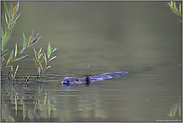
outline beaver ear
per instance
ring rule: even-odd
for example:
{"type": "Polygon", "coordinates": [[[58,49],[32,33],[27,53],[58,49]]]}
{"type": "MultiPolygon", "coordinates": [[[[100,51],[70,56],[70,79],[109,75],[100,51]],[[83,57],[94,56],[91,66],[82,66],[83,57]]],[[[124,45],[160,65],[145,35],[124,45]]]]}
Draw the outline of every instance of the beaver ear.
{"type": "Polygon", "coordinates": [[[86,77],[86,86],[90,86],[91,81],[90,77],[86,77]]]}

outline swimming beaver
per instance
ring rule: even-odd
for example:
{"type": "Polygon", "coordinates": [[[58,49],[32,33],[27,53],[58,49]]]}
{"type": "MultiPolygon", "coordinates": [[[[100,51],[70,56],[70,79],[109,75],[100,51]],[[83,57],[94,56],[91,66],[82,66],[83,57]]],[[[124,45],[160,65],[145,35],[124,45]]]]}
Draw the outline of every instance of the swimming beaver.
{"type": "Polygon", "coordinates": [[[81,85],[91,86],[90,85],[90,83],[93,82],[98,81],[102,81],[108,79],[110,79],[122,76],[123,75],[129,74],[128,72],[120,71],[121,72],[106,73],[97,75],[89,76],[81,78],[73,77],[65,77],[61,83],[64,87],[69,88],[75,87],[81,85]]]}

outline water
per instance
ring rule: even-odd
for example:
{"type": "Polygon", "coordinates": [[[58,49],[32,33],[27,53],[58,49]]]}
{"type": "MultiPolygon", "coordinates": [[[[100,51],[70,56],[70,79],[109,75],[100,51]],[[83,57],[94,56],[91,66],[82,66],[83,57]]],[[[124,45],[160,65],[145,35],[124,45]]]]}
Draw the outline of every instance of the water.
{"type": "Polygon", "coordinates": [[[181,120],[177,113],[175,117],[168,117],[169,112],[176,104],[181,102],[181,22],[178,21],[179,17],[172,13],[168,6],[166,6],[166,2],[20,2],[20,11],[22,14],[18,20],[7,48],[10,49],[14,47],[15,42],[18,42],[18,48],[20,51],[23,31],[27,37],[31,34],[32,28],[37,34],[39,31],[42,37],[40,41],[33,46],[37,51],[41,46],[45,51],[49,41],[52,47],[57,47],[57,51],[53,55],[57,55],[56,59],[50,62],[51,68],[46,71],[43,80],[44,83],[37,84],[36,77],[36,68],[32,59],[34,56],[32,48],[27,49],[24,54],[30,54],[27,58],[12,64],[15,68],[17,64],[21,65],[17,73],[19,80],[13,87],[11,81],[6,80],[9,69],[3,69],[3,84],[1,90],[2,102],[4,114],[9,118],[9,121],[53,121],[61,122],[74,121],[116,121],[120,122],[125,121],[145,121],[170,120],[181,120]],[[64,89],[60,83],[65,76],[83,77],[87,75],[94,75],[109,72],[116,72],[118,71],[128,71],[130,74],[118,78],[92,83],[90,87],[82,86],[72,89],[64,89]],[[25,84],[20,84],[21,78],[30,75],[29,88],[24,88],[25,84]]]}

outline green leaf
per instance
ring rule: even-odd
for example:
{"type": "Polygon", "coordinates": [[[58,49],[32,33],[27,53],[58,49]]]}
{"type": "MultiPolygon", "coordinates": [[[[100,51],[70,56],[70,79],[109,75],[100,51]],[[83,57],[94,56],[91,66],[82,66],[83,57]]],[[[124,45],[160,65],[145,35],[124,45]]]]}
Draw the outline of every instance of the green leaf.
{"type": "Polygon", "coordinates": [[[173,8],[173,7],[170,2],[167,2],[168,4],[171,8],[172,10],[173,8]]]}
{"type": "Polygon", "coordinates": [[[21,13],[17,16],[16,17],[12,23],[13,24],[15,24],[17,19],[18,19],[21,14],[21,13]]]}
{"type": "Polygon", "coordinates": [[[42,47],[41,47],[38,53],[39,55],[42,51],[42,47]]]}
{"type": "Polygon", "coordinates": [[[11,36],[8,36],[4,42],[2,40],[2,51],[3,51],[9,40],[11,36]]]}
{"type": "Polygon", "coordinates": [[[5,62],[5,58],[1,58],[1,62],[5,62]]]}
{"type": "MultiPolygon", "coordinates": [[[[5,16],[6,24],[9,25],[9,19],[7,18],[7,14],[5,12],[5,16]]],[[[7,30],[7,29],[8,28],[4,29],[7,30]]]]}
{"type": "Polygon", "coordinates": [[[9,23],[10,23],[12,19],[11,16],[12,18],[11,11],[8,12],[9,23]]]}
{"type": "Polygon", "coordinates": [[[56,51],[57,49],[58,48],[54,48],[52,51],[52,53],[56,51]]]}
{"type": "Polygon", "coordinates": [[[32,40],[32,35],[33,37],[32,33],[28,40],[28,45],[30,45],[32,40]]]}
{"type": "Polygon", "coordinates": [[[49,41],[48,45],[47,54],[48,59],[49,58],[51,54],[51,46],[49,41]]]}
{"type": "Polygon", "coordinates": [[[13,49],[9,57],[9,59],[13,59],[14,51],[14,49],[13,49]]]}
{"type": "Polygon", "coordinates": [[[41,74],[41,70],[39,66],[38,68],[38,70],[39,76],[41,74]]]}
{"type": "Polygon", "coordinates": [[[8,14],[8,8],[4,0],[4,4],[5,10],[8,14]]]}
{"type": "Polygon", "coordinates": [[[179,13],[176,11],[173,10],[171,11],[177,15],[181,16],[180,13],[179,13]]]}
{"type": "Polygon", "coordinates": [[[38,54],[38,61],[40,59],[43,54],[42,52],[39,56],[38,54]]]}
{"type": "Polygon", "coordinates": [[[19,0],[17,4],[14,8],[14,12],[13,16],[15,16],[18,10],[19,6],[19,0]]]}
{"type": "Polygon", "coordinates": [[[35,64],[38,69],[38,64],[34,58],[33,59],[35,64]]]}
{"type": "Polygon", "coordinates": [[[45,65],[47,65],[47,60],[45,52],[44,55],[45,65]]]}
{"type": "Polygon", "coordinates": [[[41,62],[39,60],[39,65],[40,65],[42,72],[43,70],[43,68],[41,62]]]}
{"type": "Polygon", "coordinates": [[[5,62],[3,63],[1,63],[1,68],[7,63],[5,62]]]}
{"type": "Polygon", "coordinates": [[[35,49],[33,48],[36,60],[37,62],[38,60],[37,55],[38,55],[35,49]]]}
{"type": "Polygon", "coordinates": [[[181,13],[181,8],[182,10],[181,4],[179,4],[179,13],[181,13]]]}
{"type": "Polygon", "coordinates": [[[22,59],[28,56],[29,55],[23,55],[25,56],[21,56],[15,59],[14,61],[17,61],[22,59]]]}
{"type": "MultiPolygon", "coordinates": [[[[2,16],[4,23],[5,31],[7,28],[5,18],[2,16]]],[[[3,31],[3,28],[2,29],[3,31]]]]}
{"type": "Polygon", "coordinates": [[[1,57],[3,58],[4,57],[8,54],[9,54],[9,52],[6,52],[8,49],[4,50],[3,53],[1,53],[1,57]],[[4,52],[5,51],[5,52],[4,52]],[[6,53],[5,52],[6,52],[6,53]]]}
{"type": "Polygon", "coordinates": [[[41,36],[37,38],[39,39],[37,39],[31,43],[28,47],[30,47],[36,43],[38,42],[36,41],[40,41],[39,40],[41,37],[41,36]]]}
{"type": "Polygon", "coordinates": [[[11,1],[10,3],[11,7],[10,8],[11,14],[14,14],[13,10],[14,8],[12,4],[11,5],[11,1]]]}
{"type": "Polygon", "coordinates": [[[3,64],[7,63],[5,62],[5,58],[1,58],[1,67],[5,65],[3,64]]]}
{"type": "Polygon", "coordinates": [[[26,111],[25,104],[23,104],[23,110],[22,108],[23,112],[23,121],[26,117],[26,111]]]}
{"type": "Polygon", "coordinates": [[[23,32],[23,45],[22,43],[23,49],[25,49],[27,44],[25,34],[23,32]]]}
{"type": "Polygon", "coordinates": [[[9,50],[7,49],[3,50],[5,51],[1,51],[1,58],[3,54],[9,50]]]}
{"type": "Polygon", "coordinates": [[[8,62],[7,60],[6,65],[8,65],[11,61],[13,59],[8,59],[8,62]]]}
{"type": "Polygon", "coordinates": [[[173,0],[174,8],[177,12],[178,10],[176,6],[176,2],[174,1],[173,0]]]}
{"type": "Polygon", "coordinates": [[[14,27],[14,25],[13,25],[8,29],[7,36],[9,36],[11,34],[14,27]]]}
{"type": "Polygon", "coordinates": [[[2,38],[4,34],[4,30],[3,29],[2,22],[1,25],[1,38],[2,38]]]}
{"type": "Polygon", "coordinates": [[[15,122],[15,119],[11,116],[9,116],[10,122],[15,122]]]}
{"type": "Polygon", "coordinates": [[[33,117],[31,112],[28,108],[28,117],[31,121],[33,118],[33,117]]]}
{"type": "Polygon", "coordinates": [[[15,45],[15,58],[17,54],[17,42],[15,45]]]}
{"type": "Polygon", "coordinates": [[[4,6],[6,11],[8,11],[7,5],[6,4],[4,0],[4,6]]]}
{"type": "Polygon", "coordinates": [[[48,66],[48,67],[45,68],[47,69],[51,67],[52,66],[48,66]]]}
{"type": "Polygon", "coordinates": [[[49,62],[57,57],[55,56],[50,59],[49,58],[49,62]]]}

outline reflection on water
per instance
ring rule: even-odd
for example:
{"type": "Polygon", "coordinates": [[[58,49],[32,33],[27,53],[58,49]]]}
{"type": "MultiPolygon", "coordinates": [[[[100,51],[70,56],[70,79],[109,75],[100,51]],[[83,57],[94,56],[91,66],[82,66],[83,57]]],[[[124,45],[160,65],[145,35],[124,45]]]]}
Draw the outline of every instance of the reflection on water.
{"type": "Polygon", "coordinates": [[[58,57],[50,63],[52,67],[46,71],[42,81],[44,83],[37,83],[36,78],[36,68],[32,59],[34,56],[32,48],[27,49],[25,53],[29,54],[29,57],[13,64],[14,68],[17,64],[21,65],[18,71],[18,82],[13,86],[11,81],[6,79],[9,69],[2,69],[3,78],[3,82],[1,86],[2,107],[1,114],[2,121],[56,121],[60,122],[75,121],[120,121],[140,121],[175,120],[180,121],[181,119],[178,112],[175,116],[169,117],[167,116],[176,109],[175,104],[179,103],[181,99],[181,28],[181,24],[178,20],[178,17],[173,14],[165,2],[24,2],[20,1],[20,12],[23,12],[16,25],[10,41],[11,42],[7,48],[11,49],[16,41],[21,48],[22,40],[21,35],[23,31],[26,35],[30,34],[33,28],[36,32],[40,32],[42,38],[34,47],[36,50],[43,46],[43,50],[50,41],[53,47],[57,47],[55,54],[58,57]],[[129,71],[128,75],[113,79],[93,83],[89,86],[82,86],[71,89],[64,89],[60,83],[66,76],[81,77],[85,77],[89,75],[96,75],[109,72],[116,72],[119,71],[129,71]],[[29,87],[25,87],[25,82],[19,83],[23,77],[27,77],[30,74],[29,87]]]}

